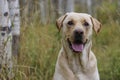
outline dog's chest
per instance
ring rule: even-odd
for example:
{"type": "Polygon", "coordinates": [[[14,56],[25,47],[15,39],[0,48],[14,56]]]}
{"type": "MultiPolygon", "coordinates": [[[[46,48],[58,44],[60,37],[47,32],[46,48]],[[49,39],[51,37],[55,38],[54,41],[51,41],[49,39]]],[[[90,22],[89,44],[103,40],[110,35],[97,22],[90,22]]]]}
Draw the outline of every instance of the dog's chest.
{"type": "Polygon", "coordinates": [[[89,63],[86,64],[88,65],[83,65],[83,63],[78,59],[80,58],[74,58],[76,59],[71,59],[71,60],[70,64],[69,62],[70,68],[71,69],[73,73],[76,77],[78,80],[99,80],[99,78],[97,70],[94,71],[96,72],[91,72],[91,68],[92,69],[89,65],[89,63]]]}
{"type": "Polygon", "coordinates": [[[69,63],[68,61],[69,65],[70,68],[74,74],[79,74],[77,73],[82,72],[82,67],[81,62],[79,57],[81,56],[78,56],[74,55],[74,57],[70,58],[69,59],[69,63]]]}

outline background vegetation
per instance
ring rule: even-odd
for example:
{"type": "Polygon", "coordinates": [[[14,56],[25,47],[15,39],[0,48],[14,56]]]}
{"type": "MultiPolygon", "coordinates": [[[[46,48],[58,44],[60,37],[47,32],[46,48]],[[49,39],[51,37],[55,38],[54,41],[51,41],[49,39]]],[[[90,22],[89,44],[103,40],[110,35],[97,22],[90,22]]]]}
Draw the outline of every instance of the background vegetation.
{"type": "MultiPolygon", "coordinates": [[[[61,46],[60,35],[55,25],[55,22],[43,25],[39,22],[39,14],[36,12],[35,12],[30,15],[32,15],[30,19],[31,21],[26,20],[23,18],[21,18],[22,23],[21,26],[20,46],[20,52],[18,57],[14,58],[14,67],[13,71],[15,76],[13,80],[52,80],[53,75],[56,61],[57,57],[59,51],[61,46]]],[[[93,50],[97,58],[98,62],[98,66],[101,80],[120,80],[120,13],[119,11],[120,7],[117,7],[117,6],[115,2],[110,3],[106,1],[104,1],[97,7],[96,8],[94,14],[91,16],[93,16],[100,20],[102,24],[102,28],[100,33],[97,35],[94,34],[93,37],[93,46],[92,50],[93,50]]],[[[80,11],[76,4],[76,8],[75,11],[78,12],[87,12],[85,11],[80,11]]]]}

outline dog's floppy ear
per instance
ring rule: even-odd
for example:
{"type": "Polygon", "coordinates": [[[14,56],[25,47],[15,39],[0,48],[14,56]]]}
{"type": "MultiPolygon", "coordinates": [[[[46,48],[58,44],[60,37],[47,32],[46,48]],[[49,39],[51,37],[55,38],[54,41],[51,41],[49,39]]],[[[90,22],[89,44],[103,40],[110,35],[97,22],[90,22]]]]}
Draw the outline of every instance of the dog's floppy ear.
{"type": "Polygon", "coordinates": [[[91,21],[93,25],[93,28],[97,35],[98,31],[99,33],[101,28],[101,23],[96,19],[92,17],[91,16],[91,21]]]}
{"type": "Polygon", "coordinates": [[[61,27],[63,26],[63,22],[67,16],[67,14],[66,14],[62,16],[56,20],[56,25],[59,31],[60,31],[61,27]]]}

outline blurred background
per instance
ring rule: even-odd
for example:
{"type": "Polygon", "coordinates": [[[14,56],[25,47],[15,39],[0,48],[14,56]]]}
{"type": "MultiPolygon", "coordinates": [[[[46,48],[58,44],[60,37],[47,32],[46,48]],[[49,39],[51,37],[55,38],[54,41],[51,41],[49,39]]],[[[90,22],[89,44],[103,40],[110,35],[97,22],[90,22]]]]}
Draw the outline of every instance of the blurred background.
{"type": "Polygon", "coordinates": [[[120,0],[19,0],[20,4],[20,18],[21,24],[20,29],[21,27],[20,36],[20,44],[19,53],[16,61],[16,59],[15,58],[14,70],[15,76],[14,80],[52,80],[53,75],[56,62],[59,50],[60,50],[61,44],[61,36],[56,27],[55,22],[56,24],[56,19],[67,12],[73,12],[73,11],[81,13],[88,13],[99,20],[102,24],[102,28],[100,33],[97,35],[93,34],[93,45],[92,49],[96,56],[98,61],[98,67],[100,75],[101,80],[120,80],[120,0]]]}
{"type": "Polygon", "coordinates": [[[120,9],[120,0],[20,0],[20,7],[21,13],[20,11],[22,19],[29,21],[27,22],[31,21],[36,15],[41,24],[55,23],[54,22],[56,19],[57,18],[62,15],[66,13],[67,12],[73,12],[73,11],[77,12],[88,13],[97,18],[98,18],[105,23],[106,23],[105,19],[113,19],[118,22],[119,18],[118,16],[120,15],[119,13],[120,9]]]}

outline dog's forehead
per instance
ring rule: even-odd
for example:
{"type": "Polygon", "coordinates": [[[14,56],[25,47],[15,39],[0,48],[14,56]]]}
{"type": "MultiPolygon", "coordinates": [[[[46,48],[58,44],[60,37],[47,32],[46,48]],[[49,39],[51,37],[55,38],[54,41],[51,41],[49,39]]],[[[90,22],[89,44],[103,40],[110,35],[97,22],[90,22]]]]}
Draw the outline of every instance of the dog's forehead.
{"type": "Polygon", "coordinates": [[[86,20],[90,20],[91,15],[84,13],[76,13],[73,12],[65,14],[67,15],[66,19],[69,20],[69,19],[78,20],[85,19],[86,20]]]}
{"type": "Polygon", "coordinates": [[[75,15],[74,16],[76,15],[77,16],[86,16],[90,17],[91,15],[85,13],[81,13],[69,12],[71,13],[66,13],[67,15],[71,16],[75,15]]]}

